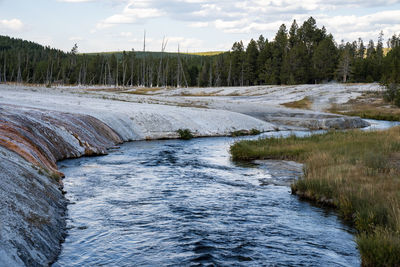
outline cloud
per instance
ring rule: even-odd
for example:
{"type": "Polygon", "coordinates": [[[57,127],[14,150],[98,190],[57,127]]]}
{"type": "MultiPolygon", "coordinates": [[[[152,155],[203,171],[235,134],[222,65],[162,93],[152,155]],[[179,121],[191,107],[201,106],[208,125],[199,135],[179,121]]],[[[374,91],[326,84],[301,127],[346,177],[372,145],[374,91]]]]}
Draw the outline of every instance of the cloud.
{"type": "Polygon", "coordinates": [[[0,20],[0,30],[8,31],[12,31],[14,32],[23,30],[25,26],[24,25],[21,20],[17,19],[13,19],[9,20],[5,19],[4,20],[0,20]]]}
{"type": "Polygon", "coordinates": [[[284,23],[289,27],[294,18],[300,24],[310,16],[315,17],[320,28],[325,25],[328,32],[332,32],[337,39],[352,39],[365,36],[369,34],[383,30],[385,34],[392,34],[399,31],[400,19],[400,11],[392,6],[400,4],[400,0],[321,0],[305,0],[301,1],[279,0],[244,0],[240,1],[230,0],[170,0],[166,1],[150,0],[120,0],[124,5],[122,10],[98,22],[96,29],[98,30],[124,24],[146,23],[155,18],[161,18],[180,22],[184,25],[193,28],[213,28],[221,33],[254,35],[263,34],[270,37],[274,36],[280,24],[284,23]],[[347,14],[352,11],[352,15],[347,14]]]}
{"type": "Polygon", "coordinates": [[[318,23],[325,25],[330,32],[335,36],[337,40],[354,40],[360,37],[364,39],[376,39],[380,31],[383,31],[386,37],[388,37],[395,33],[400,32],[400,10],[388,10],[362,16],[349,15],[347,16],[342,15],[334,16],[323,15],[316,18],[318,23]]]}
{"type": "Polygon", "coordinates": [[[121,32],[120,35],[122,37],[131,37],[132,36],[132,32],[121,32]]]}
{"type": "Polygon", "coordinates": [[[194,23],[190,23],[189,26],[195,28],[204,28],[209,26],[211,24],[208,22],[192,22],[194,23]]]}
{"type": "Polygon", "coordinates": [[[132,24],[144,19],[155,18],[164,15],[164,12],[158,9],[151,6],[151,0],[134,0],[136,1],[131,1],[127,4],[122,12],[111,16],[98,23],[96,26],[97,29],[102,29],[114,26],[120,24],[132,24]]]}
{"type": "Polygon", "coordinates": [[[94,0],[58,0],[58,2],[62,2],[75,3],[79,3],[90,2],[94,2],[94,0]]]}
{"type": "Polygon", "coordinates": [[[84,38],[79,36],[73,36],[68,39],[71,41],[80,41],[84,40],[84,38]]]}

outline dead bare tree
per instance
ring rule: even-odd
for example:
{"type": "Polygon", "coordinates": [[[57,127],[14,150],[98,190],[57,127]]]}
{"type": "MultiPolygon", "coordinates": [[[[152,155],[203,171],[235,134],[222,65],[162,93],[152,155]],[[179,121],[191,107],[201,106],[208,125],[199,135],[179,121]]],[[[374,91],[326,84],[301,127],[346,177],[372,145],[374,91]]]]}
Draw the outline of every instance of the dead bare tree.
{"type": "Polygon", "coordinates": [[[119,61],[117,57],[116,62],[116,66],[117,64],[116,69],[116,73],[115,77],[116,75],[115,86],[118,87],[119,85],[119,80],[118,82],[119,78],[119,61]]]}
{"type": "Polygon", "coordinates": [[[143,54],[143,58],[142,75],[142,86],[146,87],[146,32],[144,29],[144,39],[143,54]]]}
{"type": "Polygon", "coordinates": [[[245,85],[244,84],[244,62],[242,62],[241,67],[241,86],[245,85]]]}
{"type": "Polygon", "coordinates": [[[122,70],[123,68],[122,73],[123,71],[122,76],[122,86],[125,86],[126,72],[127,67],[126,64],[126,55],[124,54],[122,61],[122,70]]]}
{"type": "Polygon", "coordinates": [[[179,65],[180,61],[180,52],[179,43],[178,46],[178,58],[177,62],[178,60],[177,67],[177,88],[181,87],[180,86],[180,63],[179,65]]]}
{"type": "Polygon", "coordinates": [[[5,84],[7,82],[7,78],[6,73],[7,73],[6,62],[6,54],[4,54],[4,66],[3,64],[4,68],[2,69],[4,69],[3,73],[4,77],[3,80],[5,84]]]}
{"type": "Polygon", "coordinates": [[[101,64],[100,73],[99,80],[99,84],[103,84],[102,83],[103,77],[102,79],[103,75],[104,62],[104,58],[103,57],[101,64]]]}
{"type": "Polygon", "coordinates": [[[163,66],[163,57],[168,41],[169,40],[165,41],[165,35],[163,38],[161,51],[161,55],[159,67],[157,77],[157,87],[160,87],[160,82],[162,83],[164,82],[163,73],[162,64],[163,66]]]}
{"type": "Polygon", "coordinates": [[[50,86],[52,82],[52,78],[53,66],[54,62],[53,64],[53,59],[51,55],[51,53],[49,56],[47,68],[46,75],[46,85],[50,86]]]}
{"type": "Polygon", "coordinates": [[[166,68],[165,66],[164,76],[165,80],[164,82],[165,86],[168,86],[168,82],[169,68],[168,70],[169,64],[169,57],[167,57],[166,68]]]}
{"type": "Polygon", "coordinates": [[[212,85],[213,78],[212,73],[213,70],[212,67],[212,63],[210,63],[210,66],[209,75],[210,73],[209,78],[209,87],[212,87],[213,83],[212,85]]]}
{"type": "Polygon", "coordinates": [[[228,80],[227,83],[229,87],[231,84],[231,75],[232,65],[232,61],[230,57],[230,61],[228,75],[228,80]]]}
{"type": "Polygon", "coordinates": [[[17,83],[21,83],[22,82],[21,67],[21,55],[19,51],[18,56],[18,66],[17,79],[17,83]]]}
{"type": "Polygon", "coordinates": [[[186,87],[188,87],[188,84],[185,75],[182,63],[180,57],[180,48],[178,44],[178,58],[177,79],[177,87],[180,87],[180,82],[181,77],[183,78],[185,83],[186,87]],[[181,74],[182,71],[182,76],[181,74]]]}
{"type": "Polygon", "coordinates": [[[133,48],[130,56],[131,60],[131,76],[130,78],[131,84],[132,87],[133,85],[134,69],[134,50],[133,48]]]}
{"type": "Polygon", "coordinates": [[[342,78],[343,83],[347,83],[347,79],[351,72],[351,68],[350,64],[351,62],[349,49],[346,48],[343,52],[339,61],[338,72],[339,75],[343,77],[342,78]]]}

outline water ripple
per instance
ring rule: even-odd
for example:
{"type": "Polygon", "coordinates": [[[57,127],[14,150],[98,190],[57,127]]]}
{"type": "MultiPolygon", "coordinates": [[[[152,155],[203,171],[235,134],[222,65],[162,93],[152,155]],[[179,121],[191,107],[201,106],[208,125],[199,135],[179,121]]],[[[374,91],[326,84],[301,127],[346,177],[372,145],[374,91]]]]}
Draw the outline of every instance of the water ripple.
{"type": "Polygon", "coordinates": [[[228,150],[233,138],[205,138],[188,141],[178,140],[128,143],[104,157],[76,159],[62,162],[61,170],[66,174],[65,189],[71,202],[69,206],[68,235],[58,261],[53,266],[289,266],[358,266],[360,262],[353,237],[348,228],[339,221],[334,213],[314,207],[291,196],[288,184],[299,175],[298,169],[289,168],[286,163],[269,161],[256,164],[235,164],[230,161],[228,150]]]}

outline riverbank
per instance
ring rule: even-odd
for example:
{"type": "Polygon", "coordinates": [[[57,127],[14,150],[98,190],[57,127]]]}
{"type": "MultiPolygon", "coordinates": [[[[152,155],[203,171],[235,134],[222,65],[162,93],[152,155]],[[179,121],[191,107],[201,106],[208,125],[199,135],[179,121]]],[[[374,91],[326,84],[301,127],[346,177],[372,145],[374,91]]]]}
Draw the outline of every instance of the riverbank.
{"type": "Polygon", "coordinates": [[[0,145],[3,151],[0,155],[0,181],[5,186],[0,187],[1,224],[0,241],[0,262],[6,262],[9,266],[32,265],[48,265],[58,256],[59,244],[65,234],[65,199],[62,194],[61,173],[57,170],[56,162],[63,159],[106,154],[109,148],[126,141],[178,138],[178,129],[189,129],[195,137],[208,136],[227,136],[237,131],[249,131],[254,129],[261,132],[274,131],[281,129],[316,128],[347,128],[362,127],[369,124],[360,119],[316,112],[304,112],[276,107],[269,107],[261,102],[246,103],[246,99],[241,96],[238,102],[231,102],[227,99],[207,100],[210,105],[206,108],[197,108],[205,104],[200,99],[183,105],[184,98],[159,98],[155,99],[147,97],[133,98],[113,92],[100,92],[77,88],[68,89],[62,88],[27,87],[12,85],[0,85],[0,145]]]}
{"type": "Polygon", "coordinates": [[[292,192],[302,198],[323,204],[336,207],[343,218],[352,223],[358,231],[357,242],[364,266],[395,266],[400,264],[398,256],[400,252],[400,197],[398,193],[400,189],[400,159],[399,155],[400,147],[400,127],[378,132],[368,131],[329,132],[325,134],[301,138],[294,137],[284,138],[272,138],[253,141],[241,141],[230,147],[233,160],[276,159],[288,159],[305,163],[304,176],[292,185],[292,192]]]}
{"type": "Polygon", "coordinates": [[[356,116],[367,119],[371,119],[391,121],[400,121],[400,108],[396,107],[391,103],[386,102],[384,98],[384,92],[365,92],[360,96],[345,103],[341,104],[335,104],[330,107],[327,111],[332,113],[344,115],[349,116],[356,116]]]}

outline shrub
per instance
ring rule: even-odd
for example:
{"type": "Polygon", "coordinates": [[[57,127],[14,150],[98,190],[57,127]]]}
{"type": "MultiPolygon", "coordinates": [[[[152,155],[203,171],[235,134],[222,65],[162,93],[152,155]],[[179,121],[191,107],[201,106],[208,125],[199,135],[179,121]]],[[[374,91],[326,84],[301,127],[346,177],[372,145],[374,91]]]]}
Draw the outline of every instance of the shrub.
{"type": "Polygon", "coordinates": [[[179,133],[180,139],[186,140],[189,140],[193,138],[194,137],[190,130],[188,129],[181,129],[177,130],[178,135],[179,133]]]}
{"type": "Polygon", "coordinates": [[[249,135],[257,135],[261,133],[258,129],[257,129],[254,128],[249,131],[245,130],[240,130],[232,132],[231,131],[231,136],[234,137],[244,136],[249,135]]]}

